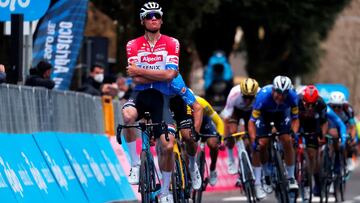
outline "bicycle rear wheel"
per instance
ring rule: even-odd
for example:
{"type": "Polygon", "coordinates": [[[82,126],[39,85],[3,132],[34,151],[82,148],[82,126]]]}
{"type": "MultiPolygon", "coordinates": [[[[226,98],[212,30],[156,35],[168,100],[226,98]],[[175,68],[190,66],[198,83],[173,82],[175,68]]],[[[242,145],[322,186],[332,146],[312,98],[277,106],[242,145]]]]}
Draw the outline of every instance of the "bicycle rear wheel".
{"type": "Polygon", "coordinates": [[[201,151],[198,156],[197,158],[197,162],[202,181],[202,185],[200,189],[198,190],[194,190],[193,193],[193,202],[196,203],[201,203],[202,199],[202,194],[205,189],[205,186],[206,184],[204,180],[205,170],[205,155],[204,151],[201,151]]]}
{"type": "Polygon", "coordinates": [[[254,183],[251,166],[249,165],[247,154],[246,155],[244,151],[241,155],[242,164],[243,168],[244,171],[240,172],[245,175],[245,182],[243,182],[243,178],[241,177],[240,177],[246,194],[247,200],[250,203],[256,203],[256,196],[254,186],[255,188],[254,183]]]}
{"type": "Polygon", "coordinates": [[[150,172],[151,168],[149,162],[146,152],[142,151],[141,154],[140,179],[139,189],[141,194],[141,202],[144,203],[150,203],[151,201],[151,186],[152,182],[151,181],[150,172]]]}

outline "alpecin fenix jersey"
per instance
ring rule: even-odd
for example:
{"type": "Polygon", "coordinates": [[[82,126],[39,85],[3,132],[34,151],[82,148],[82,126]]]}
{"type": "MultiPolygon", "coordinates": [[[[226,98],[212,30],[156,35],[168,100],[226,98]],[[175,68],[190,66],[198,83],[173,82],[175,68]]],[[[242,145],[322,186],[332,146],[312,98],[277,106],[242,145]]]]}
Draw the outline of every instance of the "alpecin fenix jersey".
{"type": "MultiPolygon", "coordinates": [[[[126,47],[127,51],[127,55],[128,63],[134,63],[140,68],[158,70],[166,70],[170,69],[174,70],[178,70],[180,46],[178,40],[174,38],[165,35],[161,35],[159,39],[153,47],[147,41],[144,36],[135,39],[128,42],[126,47]]],[[[137,84],[134,89],[140,91],[150,88],[154,88],[166,95],[171,95],[170,82],[165,81],[157,82],[146,84],[137,84]]]]}

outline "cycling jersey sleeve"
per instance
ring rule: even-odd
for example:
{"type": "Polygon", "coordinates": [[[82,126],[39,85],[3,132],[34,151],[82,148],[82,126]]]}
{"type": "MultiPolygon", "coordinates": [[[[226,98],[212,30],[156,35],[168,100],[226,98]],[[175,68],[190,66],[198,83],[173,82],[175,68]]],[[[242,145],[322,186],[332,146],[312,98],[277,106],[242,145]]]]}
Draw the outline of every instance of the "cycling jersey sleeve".
{"type": "Polygon", "coordinates": [[[238,91],[237,92],[235,88],[239,88],[240,87],[236,86],[232,88],[227,98],[226,104],[225,107],[221,113],[221,117],[225,119],[226,119],[230,118],[232,114],[233,114],[235,101],[237,96],[241,96],[240,95],[238,91]]]}
{"type": "Polygon", "coordinates": [[[262,96],[258,94],[255,99],[255,101],[253,105],[253,109],[251,115],[250,120],[254,122],[258,119],[259,119],[259,118],[261,114],[261,110],[263,103],[263,98],[262,96]]]}
{"type": "Polygon", "coordinates": [[[289,94],[290,98],[291,115],[291,118],[294,119],[298,119],[299,115],[298,101],[299,101],[298,97],[295,91],[294,90],[290,90],[289,94]]]}
{"type": "Polygon", "coordinates": [[[177,39],[173,38],[171,38],[171,39],[168,43],[168,54],[166,58],[166,63],[165,68],[168,69],[174,70],[178,70],[179,58],[180,45],[177,39]]]}
{"type": "Polygon", "coordinates": [[[127,61],[129,65],[129,63],[133,63],[138,64],[139,62],[138,55],[137,51],[138,52],[136,41],[137,40],[132,40],[128,42],[126,46],[127,54],[127,61]]]}
{"type": "Polygon", "coordinates": [[[212,107],[206,100],[202,98],[197,96],[196,99],[200,105],[201,105],[204,110],[204,115],[206,115],[210,117],[215,124],[216,126],[217,132],[222,136],[224,136],[225,132],[225,126],[222,120],[218,114],[217,113],[212,107]]]}
{"type": "Polygon", "coordinates": [[[194,95],[187,87],[180,73],[178,76],[172,80],[171,85],[171,89],[174,94],[179,95],[180,95],[187,105],[188,105],[192,106],[195,101],[196,100],[194,95]]]}
{"type": "Polygon", "coordinates": [[[332,107],[328,107],[327,110],[327,115],[330,120],[334,123],[336,124],[340,131],[340,133],[342,144],[345,144],[347,136],[346,130],[346,126],[345,125],[339,116],[337,116],[335,112],[330,108],[332,107]]]}
{"type": "Polygon", "coordinates": [[[352,106],[348,104],[345,110],[346,113],[349,119],[348,122],[350,125],[354,125],[356,124],[355,121],[354,116],[354,112],[352,106]]]}

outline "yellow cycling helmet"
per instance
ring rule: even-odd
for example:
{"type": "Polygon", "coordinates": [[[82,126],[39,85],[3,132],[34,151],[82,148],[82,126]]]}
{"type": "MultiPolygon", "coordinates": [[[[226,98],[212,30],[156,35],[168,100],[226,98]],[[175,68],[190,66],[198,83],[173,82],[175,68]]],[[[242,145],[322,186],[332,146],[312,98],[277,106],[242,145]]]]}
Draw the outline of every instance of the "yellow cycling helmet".
{"type": "Polygon", "coordinates": [[[257,94],[259,86],[257,81],[251,78],[246,78],[240,82],[240,89],[242,94],[248,96],[255,96],[257,94]]]}

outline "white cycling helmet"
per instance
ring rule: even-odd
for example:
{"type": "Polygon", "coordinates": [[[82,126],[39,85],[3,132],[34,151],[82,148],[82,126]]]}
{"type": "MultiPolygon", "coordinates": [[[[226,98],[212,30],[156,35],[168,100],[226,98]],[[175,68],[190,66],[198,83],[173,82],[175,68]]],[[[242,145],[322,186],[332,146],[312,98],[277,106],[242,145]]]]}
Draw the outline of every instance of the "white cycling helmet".
{"type": "Polygon", "coordinates": [[[273,86],[275,89],[276,90],[283,92],[290,90],[293,86],[292,85],[291,79],[286,76],[276,76],[273,81],[273,86]]]}
{"type": "Polygon", "coordinates": [[[149,2],[148,2],[144,4],[140,10],[140,20],[143,20],[145,16],[149,13],[154,13],[152,12],[158,13],[162,16],[163,14],[161,6],[156,2],[151,2],[153,1],[149,2]]]}
{"type": "Polygon", "coordinates": [[[331,104],[336,104],[341,105],[345,103],[346,101],[344,93],[343,93],[339,91],[335,91],[330,93],[329,102],[331,104]]]}

